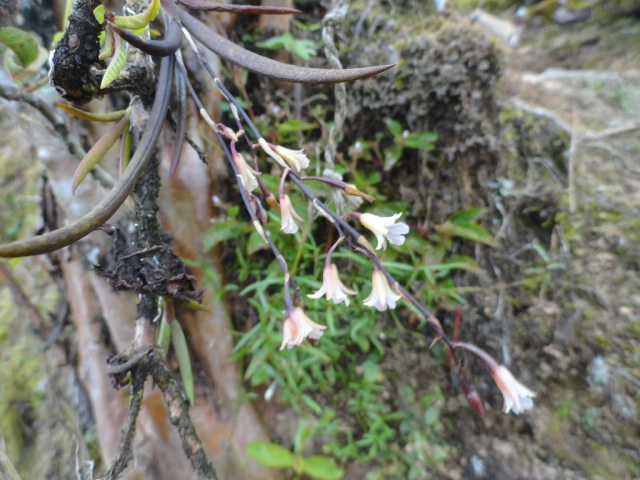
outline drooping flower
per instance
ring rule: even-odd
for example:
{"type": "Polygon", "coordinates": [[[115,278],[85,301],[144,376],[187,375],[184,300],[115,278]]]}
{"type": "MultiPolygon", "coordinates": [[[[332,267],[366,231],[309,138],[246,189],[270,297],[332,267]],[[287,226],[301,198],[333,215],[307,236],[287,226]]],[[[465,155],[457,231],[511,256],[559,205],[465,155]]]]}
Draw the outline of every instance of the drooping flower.
{"type": "Polygon", "coordinates": [[[499,365],[492,371],[492,375],[504,398],[503,412],[507,413],[512,410],[514,413],[519,414],[533,407],[533,402],[532,397],[536,397],[536,393],[527,388],[518,381],[504,365],[499,365]]]}
{"type": "Polygon", "coordinates": [[[355,295],[357,291],[350,289],[343,284],[339,277],[337,266],[334,264],[325,266],[323,270],[323,283],[318,291],[313,294],[306,296],[316,299],[325,294],[326,300],[331,300],[336,304],[344,302],[346,306],[349,306],[350,302],[348,295],[355,295]]]}
{"type": "Polygon", "coordinates": [[[250,167],[246,161],[243,155],[235,151],[232,155],[233,160],[239,172],[238,176],[240,179],[245,189],[249,192],[253,191],[258,185],[256,177],[259,173],[250,167]]]}
{"type": "Polygon", "coordinates": [[[264,152],[277,162],[280,165],[285,168],[289,168],[298,173],[302,169],[308,167],[309,163],[309,159],[303,152],[303,150],[293,150],[277,145],[273,145],[269,143],[263,138],[259,138],[258,143],[264,152]]]}
{"type": "Polygon", "coordinates": [[[396,245],[402,245],[405,240],[405,236],[409,231],[409,226],[403,222],[396,223],[402,214],[401,212],[390,217],[384,217],[367,213],[359,214],[359,219],[363,226],[364,226],[374,233],[378,241],[377,250],[381,248],[386,249],[386,242],[396,245]]]}
{"type": "Polygon", "coordinates": [[[309,167],[309,158],[305,155],[303,150],[293,150],[277,145],[274,148],[275,152],[285,161],[290,168],[296,172],[300,172],[300,170],[309,167]]]}
{"type": "Polygon", "coordinates": [[[387,280],[382,271],[375,269],[372,275],[372,290],[369,296],[364,300],[363,305],[375,307],[379,311],[385,311],[387,308],[394,309],[398,300],[402,298],[399,294],[392,290],[387,280]]]}
{"type": "Polygon", "coordinates": [[[286,347],[291,350],[294,346],[300,346],[306,337],[315,340],[319,339],[323,335],[324,331],[327,327],[314,322],[307,316],[302,308],[297,307],[290,311],[284,321],[283,328],[283,341],[280,348],[281,351],[286,347]]]}
{"type": "Polygon", "coordinates": [[[285,194],[280,196],[280,200],[281,226],[281,230],[287,233],[292,234],[298,231],[298,226],[295,221],[294,217],[300,221],[303,221],[302,217],[299,216],[293,207],[290,200],[289,196],[285,194]]]}

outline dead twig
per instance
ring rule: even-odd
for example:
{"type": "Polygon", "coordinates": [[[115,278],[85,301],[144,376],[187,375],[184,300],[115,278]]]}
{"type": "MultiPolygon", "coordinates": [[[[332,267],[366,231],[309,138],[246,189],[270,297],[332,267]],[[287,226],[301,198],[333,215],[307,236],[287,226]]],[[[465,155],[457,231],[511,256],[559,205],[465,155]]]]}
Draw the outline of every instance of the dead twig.
{"type": "MultiPolygon", "coordinates": [[[[138,358],[137,365],[132,372],[132,394],[126,422],[123,428],[122,433],[115,457],[109,469],[102,480],[115,480],[122,473],[133,456],[132,445],[136,430],[136,422],[141,408],[144,390],[144,384],[148,375],[150,365],[146,362],[142,362],[138,358]]],[[[141,358],[150,358],[145,355],[141,358]]]]}
{"type": "Polygon", "coordinates": [[[129,359],[121,363],[114,364],[115,361],[122,357],[118,356],[112,357],[108,363],[110,363],[106,370],[109,375],[119,375],[125,373],[129,371],[139,363],[146,356],[154,349],[148,348],[138,352],[134,352],[129,358],[129,359]]]}
{"type": "Polygon", "coordinates": [[[217,480],[217,476],[214,468],[208,458],[189,414],[189,405],[181,387],[163,361],[162,356],[158,355],[153,358],[150,370],[150,374],[162,392],[166,403],[169,407],[169,420],[176,428],[182,440],[183,451],[191,463],[199,478],[217,480]]]}

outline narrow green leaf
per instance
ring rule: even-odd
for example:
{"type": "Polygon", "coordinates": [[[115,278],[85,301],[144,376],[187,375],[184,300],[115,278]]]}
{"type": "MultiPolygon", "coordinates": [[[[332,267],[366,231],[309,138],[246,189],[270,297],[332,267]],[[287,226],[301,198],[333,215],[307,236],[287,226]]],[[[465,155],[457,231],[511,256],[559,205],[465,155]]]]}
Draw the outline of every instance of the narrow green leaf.
{"type": "Polygon", "coordinates": [[[116,53],[112,57],[110,62],[105,72],[99,89],[104,89],[113,82],[124,67],[126,63],[127,59],[126,42],[121,39],[118,35],[114,35],[116,53]]]}
{"type": "Polygon", "coordinates": [[[491,235],[481,226],[471,223],[461,222],[454,224],[450,222],[446,222],[445,224],[434,228],[440,233],[446,233],[450,235],[455,236],[490,245],[494,245],[495,242],[491,235]]]}
{"type": "Polygon", "coordinates": [[[180,296],[175,296],[171,298],[175,301],[173,302],[179,303],[182,307],[190,310],[210,312],[208,309],[201,304],[193,300],[186,297],[180,296]]]}
{"type": "Polygon", "coordinates": [[[74,193],[78,186],[84,179],[91,170],[104,156],[121,136],[124,131],[129,128],[129,115],[126,115],[117,123],[112,126],[94,145],[86,154],[76,169],[72,182],[72,193],[74,193]]]}
{"type": "Polygon", "coordinates": [[[104,19],[105,9],[104,5],[100,5],[95,8],[93,12],[94,16],[98,23],[102,25],[104,23],[104,19]]]}
{"type": "Polygon", "coordinates": [[[14,27],[2,27],[0,30],[0,42],[12,50],[19,60],[22,67],[27,67],[37,59],[39,54],[38,45],[33,34],[14,27]]]}
{"type": "Polygon", "coordinates": [[[185,392],[189,401],[192,406],[195,404],[194,383],[189,350],[184,333],[179,322],[177,320],[170,323],[172,343],[178,362],[181,378],[185,392]]]}
{"type": "Polygon", "coordinates": [[[112,18],[113,23],[122,28],[134,31],[135,34],[143,33],[139,30],[144,30],[149,23],[149,22],[153,21],[158,14],[161,6],[160,0],[152,0],[148,8],[143,12],[135,15],[125,16],[116,16],[112,18]]]}
{"type": "Polygon", "coordinates": [[[431,150],[435,147],[433,143],[437,140],[437,134],[430,132],[425,131],[411,134],[403,140],[403,144],[405,147],[414,149],[431,150]]]}
{"type": "Polygon", "coordinates": [[[549,255],[542,245],[536,242],[534,242],[532,246],[532,247],[538,254],[542,259],[544,262],[549,263],[550,259],[549,255]]]}
{"type": "Polygon", "coordinates": [[[453,254],[444,259],[444,266],[448,266],[452,265],[457,269],[463,269],[468,271],[475,272],[479,270],[479,268],[476,262],[472,257],[464,255],[453,254]]]}
{"type": "Polygon", "coordinates": [[[64,104],[59,102],[55,102],[56,105],[63,109],[68,113],[77,117],[91,121],[106,122],[118,121],[130,113],[130,109],[121,110],[99,114],[94,113],[82,110],[70,105],[64,104]]]}
{"type": "Polygon", "coordinates": [[[451,215],[448,220],[454,224],[458,224],[462,222],[468,223],[473,221],[482,215],[487,209],[483,207],[478,207],[474,208],[465,209],[458,211],[451,215]]]}
{"type": "Polygon", "coordinates": [[[318,124],[314,122],[305,122],[301,120],[295,119],[291,119],[293,120],[288,120],[282,123],[278,126],[278,129],[281,134],[287,134],[313,130],[318,127],[318,124]]]}
{"type": "Polygon", "coordinates": [[[304,403],[315,413],[318,415],[321,415],[323,411],[321,406],[314,400],[309,396],[305,394],[303,394],[301,398],[304,403]]]}
{"type": "Polygon", "coordinates": [[[123,175],[130,162],[132,150],[133,137],[130,130],[128,128],[124,134],[121,142],[121,146],[119,162],[119,171],[120,175],[123,175]]]}
{"type": "Polygon", "coordinates": [[[171,337],[171,328],[166,316],[166,308],[165,310],[158,331],[156,342],[157,347],[163,352],[163,356],[167,354],[170,343],[171,337]]]}
{"type": "Polygon", "coordinates": [[[268,278],[255,282],[249,285],[239,293],[242,297],[253,291],[259,291],[263,289],[272,285],[277,285],[282,283],[282,280],[279,278],[268,278]]]}
{"type": "Polygon", "coordinates": [[[264,328],[262,324],[258,323],[252,328],[248,332],[244,333],[240,339],[236,344],[234,348],[234,352],[239,352],[243,349],[245,345],[251,341],[256,337],[264,333],[264,328]]]}
{"type": "Polygon", "coordinates": [[[246,379],[252,378],[254,376],[255,372],[259,370],[263,365],[265,359],[270,353],[267,349],[262,349],[253,355],[249,364],[246,369],[244,377],[246,379]]]}
{"type": "Polygon", "coordinates": [[[292,466],[293,456],[292,452],[280,446],[270,442],[262,441],[254,441],[247,445],[247,453],[252,459],[265,466],[275,468],[287,468],[292,466]]]}
{"type": "Polygon", "coordinates": [[[282,48],[291,53],[305,60],[309,60],[311,57],[316,55],[318,46],[316,42],[310,39],[300,39],[296,38],[290,33],[285,33],[285,34],[273,37],[272,37],[262,42],[255,43],[257,47],[269,49],[278,49],[282,48]]]}
{"type": "Polygon", "coordinates": [[[344,469],[336,464],[333,459],[325,456],[312,456],[305,459],[303,469],[304,473],[320,480],[338,480],[342,478],[344,474],[344,469]]]}
{"type": "Polygon", "coordinates": [[[230,220],[224,222],[216,223],[209,229],[205,236],[203,243],[203,247],[205,252],[209,250],[219,243],[235,238],[239,238],[244,234],[248,232],[252,227],[244,223],[239,222],[235,220],[230,220]]]}

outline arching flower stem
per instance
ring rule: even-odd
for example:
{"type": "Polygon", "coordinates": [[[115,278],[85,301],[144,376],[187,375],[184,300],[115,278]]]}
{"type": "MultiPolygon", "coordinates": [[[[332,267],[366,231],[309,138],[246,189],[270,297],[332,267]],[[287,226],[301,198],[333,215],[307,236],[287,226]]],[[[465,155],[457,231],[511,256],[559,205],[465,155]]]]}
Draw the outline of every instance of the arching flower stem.
{"type": "Polygon", "coordinates": [[[325,266],[329,267],[331,264],[332,256],[334,252],[337,248],[345,239],[345,237],[341,235],[338,239],[332,246],[327,253],[327,255],[325,261],[325,266]]]}
{"type": "MultiPolygon", "coordinates": [[[[261,235],[270,248],[276,260],[295,293],[296,299],[301,299],[298,286],[293,278],[291,278],[288,266],[283,256],[274,243],[268,230],[263,228],[262,224],[257,215],[250,199],[240,179],[240,173],[233,159],[232,154],[224,138],[218,130],[215,124],[203,117],[214,132],[233,172],[239,187],[240,194],[247,211],[255,228],[261,235]]],[[[204,107],[188,78],[183,63],[179,61],[178,64],[181,72],[185,78],[186,85],[201,115],[206,114],[204,107]]],[[[251,194],[252,199],[259,201],[255,195],[251,194]]]]}
{"type": "Polygon", "coordinates": [[[516,414],[520,414],[533,407],[533,402],[532,398],[537,394],[519,382],[507,368],[506,366],[500,364],[486,352],[478,347],[472,344],[464,342],[453,342],[453,347],[468,351],[472,353],[484,361],[491,371],[492,377],[502,393],[504,401],[503,413],[508,413],[512,411],[516,414]]]}
{"type": "MultiPolygon", "coordinates": [[[[275,161],[285,168],[279,187],[279,195],[284,196],[284,183],[288,177],[311,203],[331,222],[340,236],[340,240],[332,246],[327,256],[326,264],[330,266],[330,257],[341,241],[346,241],[348,245],[368,257],[374,268],[383,275],[389,286],[417,310],[435,334],[434,343],[440,339],[446,344],[455,363],[460,385],[469,402],[478,413],[483,414],[482,405],[476,393],[469,388],[463,373],[460,358],[456,350],[461,347],[446,336],[438,319],[409,293],[383,266],[373,248],[364,236],[329,208],[305,187],[300,176],[295,171],[288,171],[286,163],[275,161]]],[[[183,33],[191,45],[196,55],[228,102],[239,129],[245,132],[247,127],[259,145],[268,154],[268,144],[244,110],[217,77],[206,60],[201,54],[183,24],[183,33]]],[[[285,276],[285,300],[289,312],[293,311],[293,300],[288,289],[294,287],[296,300],[301,300],[296,284],[291,277],[285,260],[271,239],[270,233],[263,228],[246,193],[240,184],[240,191],[245,205],[254,224],[270,247],[285,276]]],[[[235,174],[239,175],[228,147],[220,134],[215,132],[235,174]]],[[[268,203],[273,204],[273,196],[266,188],[260,177],[258,177],[260,188],[268,203]]],[[[206,114],[191,85],[188,86],[201,112],[206,114]]],[[[336,188],[350,189],[359,192],[353,186],[336,185],[336,188]]],[[[251,143],[248,134],[243,134],[248,144],[255,148],[251,143]]],[[[181,69],[186,78],[186,71],[181,64],[181,69]]],[[[251,193],[252,199],[259,200],[251,193]]],[[[178,14],[173,18],[181,18],[178,14]]],[[[318,177],[312,179],[322,181],[318,177]]]]}

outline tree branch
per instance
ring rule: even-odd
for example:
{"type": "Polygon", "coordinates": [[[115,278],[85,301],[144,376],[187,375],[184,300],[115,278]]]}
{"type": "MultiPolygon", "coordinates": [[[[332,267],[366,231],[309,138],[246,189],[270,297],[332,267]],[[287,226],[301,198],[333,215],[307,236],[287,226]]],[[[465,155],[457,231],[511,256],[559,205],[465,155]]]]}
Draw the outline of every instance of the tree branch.
{"type": "Polygon", "coordinates": [[[214,468],[208,458],[189,414],[189,406],[182,389],[162,359],[162,355],[155,355],[151,361],[150,374],[162,392],[170,412],[170,421],[177,429],[182,441],[183,450],[200,479],[218,479],[214,468]]]}
{"type": "Polygon", "coordinates": [[[131,372],[132,376],[132,395],[129,407],[127,418],[115,456],[111,466],[103,478],[103,480],[115,480],[126,467],[128,463],[133,456],[132,447],[136,429],[136,421],[140,412],[144,391],[144,384],[148,375],[149,369],[149,363],[142,361],[144,357],[132,357],[132,360],[136,359],[138,363],[131,372]]]}

